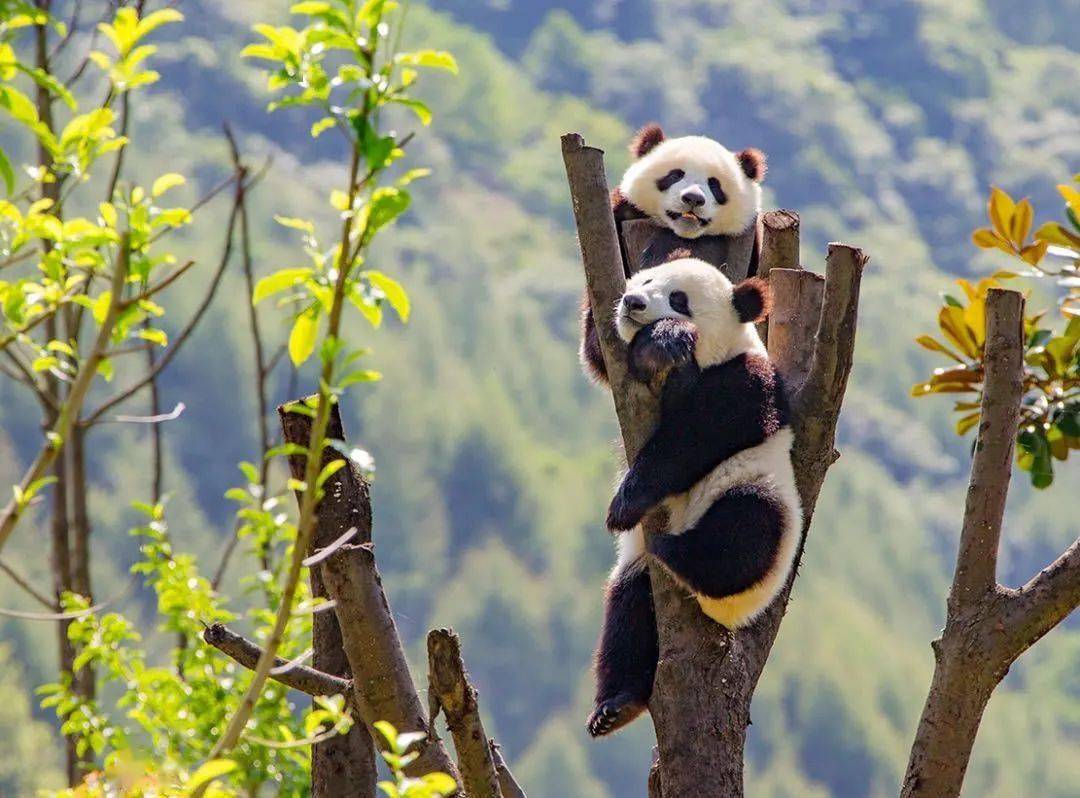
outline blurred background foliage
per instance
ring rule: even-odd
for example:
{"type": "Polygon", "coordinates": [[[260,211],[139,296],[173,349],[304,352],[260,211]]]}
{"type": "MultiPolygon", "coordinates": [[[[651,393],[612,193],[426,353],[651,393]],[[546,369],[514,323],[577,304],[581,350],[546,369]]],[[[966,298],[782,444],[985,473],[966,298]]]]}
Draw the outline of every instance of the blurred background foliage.
{"type": "MultiPolygon", "coordinates": [[[[910,341],[936,325],[942,292],[958,277],[976,281],[1012,264],[1004,252],[974,249],[970,232],[985,224],[985,197],[992,182],[1040,210],[1034,226],[1062,218],[1056,184],[1076,172],[1080,157],[1079,0],[884,0],[602,0],[436,0],[411,5],[406,38],[453,51],[461,74],[432,77],[425,94],[440,122],[409,145],[434,172],[410,211],[371,254],[370,268],[387,264],[408,288],[414,312],[407,328],[387,318],[370,359],[384,382],[355,392],[343,410],[348,436],[376,456],[375,535],[391,601],[418,664],[427,628],[447,624],[459,630],[489,726],[533,798],[640,796],[651,758],[652,730],[645,720],[610,742],[589,743],[582,727],[592,688],[588,667],[613,547],[601,524],[613,479],[614,420],[608,396],[587,384],[576,363],[577,301],[582,281],[557,138],[572,129],[606,150],[612,180],[626,164],[625,144],[635,127],[655,118],[672,133],[703,132],[734,147],[759,146],[771,157],[766,206],[795,208],[803,215],[803,262],[819,268],[827,240],[845,239],[872,253],[864,285],[856,369],[841,424],[842,458],[829,475],[793,603],[754,703],[748,779],[755,797],[895,795],[929,676],[962,509],[968,451],[948,402],[912,402],[908,390],[941,361],[910,341]]],[[[185,21],[164,33],[155,66],[163,76],[137,104],[136,137],[158,143],[131,153],[132,178],[170,170],[190,176],[177,195],[189,202],[231,171],[219,124],[228,119],[252,159],[272,153],[275,165],[251,200],[260,274],[302,264],[289,232],[263,219],[315,216],[346,165],[296,117],[265,114],[265,78],[238,56],[255,21],[284,22],[287,2],[272,10],[264,0],[185,0],[185,21]]],[[[242,276],[231,271],[202,327],[162,381],[163,404],[187,403],[182,418],[165,426],[171,535],[210,569],[230,532],[231,507],[220,493],[257,446],[242,276]]],[[[1074,796],[1080,773],[1080,628],[1074,618],[1021,660],[992,700],[966,784],[970,796],[1074,796]]],[[[22,796],[58,780],[58,747],[28,691],[54,674],[53,628],[0,618],[0,689],[12,697],[1,710],[0,795],[22,796]]],[[[148,494],[144,430],[124,427],[93,442],[97,583],[120,585],[138,553],[125,530],[139,522],[127,502],[148,494]]],[[[1072,539],[1080,510],[1075,457],[1043,493],[1018,477],[1011,491],[1001,569],[1009,584],[1037,570],[1072,539]]],[[[0,386],[0,484],[14,483],[38,444],[40,432],[18,422],[36,416],[27,396],[0,386]]],[[[221,222],[210,214],[176,237],[176,249],[212,261],[221,222]]],[[[29,570],[42,567],[42,539],[29,517],[4,552],[29,570]]],[[[156,625],[153,596],[138,592],[124,609],[148,631],[156,625]]],[[[1055,309],[1054,287],[1036,284],[1028,310],[1055,309]]],[[[227,590],[238,596],[257,562],[235,563],[227,590]]],[[[173,299],[180,319],[201,293],[195,279],[173,299]]],[[[21,606],[24,596],[0,579],[0,607],[21,606]]],[[[272,398],[290,398],[284,374],[272,398]]]]}

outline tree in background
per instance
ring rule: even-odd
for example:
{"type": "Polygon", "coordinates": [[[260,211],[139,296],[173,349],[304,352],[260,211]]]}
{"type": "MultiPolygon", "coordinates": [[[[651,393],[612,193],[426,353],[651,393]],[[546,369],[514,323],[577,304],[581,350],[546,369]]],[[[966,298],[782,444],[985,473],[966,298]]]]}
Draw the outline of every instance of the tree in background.
{"type": "MultiPolygon", "coordinates": [[[[58,22],[48,1],[33,6],[17,0],[1,8],[0,103],[38,145],[39,159],[27,168],[31,185],[19,187],[9,158],[0,156],[0,170],[11,198],[1,205],[5,269],[20,266],[31,274],[0,283],[4,329],[1,349],[11,365],[3,373],[32,391],[46,411],[47,431],[41,450],[0,516],[0,548],[40,496],[52,490],[56,598],[46,597],[9,565],[6,573],[51,612],[13,614],[59,625],[62,643],[59,678],[39,691],[60,718],[70,748],[67,795],[143,794],[248,795],[268,786],[279,794],[298,795],[309,790],[309,747],[350,731],[356,706],[349,683],[302,666],[313,614],[332,607],[312,597],[302,576],[320,559],[308,559],[325,489],[340,470],[369,466],[365,453],[327,435],[338,401],[348,387],[380,378],[358,364],[368,351],[343,340],[340,327],[347,306],[378,327],[386,306],[406,320],[410,303],[403,287],[388,274],[364,266],[371,242],[410,206],[408,185],[428,172],[397,167],[412,136],[385,132],[383,116],[396,106],[427,126],[432,113],[409,92],[423,68],[457,69],[450,54],[432,50],[402,51],[398,46],[403,9],[387,0],[294,3],[290,11],[306,21],[302,27],[256,25],[262,39],[243,54],[272,62],[269,89],[282,93],[272,109],[307,105],[322,111],[310,130],[313,138],[335,129],[346,143],[349,164],[345,184],[328,198],[340,225],[324,240],[314,221],[279,216],[279,223],[302,233],[305,265],[277,271],[254,283],[245,197],[253,183],[230,133],[234,196],[223,253],[204,302],[160,359],[150,358],[133,383],[84,413],[96,376],[110,382],[121,357],[170,343],[160,321],[166,309],[154,301],[193,266],[152,247],[171,229],[190,222],[192,208],[161,208],[161,197],[185,181],[177,174],[162,175],[147,189],[122,181],[130,91],[158,79],[144,64],[156,49],[143,40],[157,28],[183,19],[175,9],[148,10],[142,1],[112,11],[105,3],[97,30],[116,52],[89,49],[66,81],[55,76],[56,56],[73,44],[84,7],[76,1],[71,24],[58,22]],[[145,388],[154,389],[157,377],[198,322],[229,263],[237,229],[252,305],[276,295],[292,320],[285,351],[295,368],[317,359],[319,392],[284,411],[310,420],[306,440],[268,450],[267,418],[259,418],[262,458],[241,465],[245,483],[227,493],[239,506],[235,536],[248,541],[265,570],[250,579],[260,603],[243,613],[262,645],[251,662],[251,676],[192,639],[237,617],[216,589],[233,546],[210,581],[170,537],[162,489],[160,439],[155,437],[154,501],[134,504],[145,521],[131,532],[141,543],[134,572],[156,595],[160,629],[176,642],[163,658],[152,657],[139,626],[91,597],[84,432],[145,388]],[[285,454],[302,462],[301,474],[280,487],[298,495],[299,513],[294,522],[268,479],[267,459],[285,454]],[[72,88],[95,67],[104,73],[105,101],[83,114],[72,88]],[[267,683],[271,677],[294,687],[318,682],[313,710],[299,717],[285,689],[267,683]],[[114,157],[101,204],[75,193],[96,188],[94,165],[110,154],[114,157]],[[20,32],[33,34],[33,65],[19,61],[20,32]],[[72,118],[62,125],[53,118],[54,99],[69,106],[72,118]],[[36,105],[14,84],[18,77],[37,85],[36,105]],[[93,207],[97,217],[61,216],[63,208],[93,207]],[[75,540],[69,538],[69,512],[75,520],[75,540]]],[[[417,747],[428,735],[402,732],[366,716],[395,779],[380,785],[387,795],[435,798],[458,790],[456,778],[435,772],[413,773],[417,747]]],[[[266,413],[265,383],[277,358],[266,356],[258,315],[250,311],[261,415],[266,413]]],[[[175,412],[125,420],[157,424],[179,415],[175,412]]],[[[339,783],[319,794],[356,794],[355,785],[339,783]]],[[[334,544],[340,548],[358,531],[355,527],[334,544]]]]}
{"type": "Polygon", "coordinates": [[[942,393],[974,394],[974,399],[957,401],[957,434],[978,428],[953,582],[948,597],[945,629],[933,645],[936,668],[916,734],[901,794],[905,798],[959,795],[983,713],[992,693],[1018,657],[1062,621],[1080,604],[1080,537],[1054,561],[1017,590],[998,584],[997,561],[1015,444],[1018,466],[1030,473],[1033,486],[1045,489],[1053,480],[1052,458],[1065,461],[1071,451],[1080,448],[1080,243],[1080,192],[1066,183],[1058,187],[1066,202],[1066,221],[1044,223],[1029,241],[1034,214],[1030,201],[1017,202],[995,187],[988,202],[991,227],[975,231],[974,241],[979,247],[1004,251],[1026,265],[1023,272],[1001,271],[975,285],[960,280],[967,304],[947,295],[938,320],[946,344],[925,335],[917,343],[957,361],[959,365],[937,370],[929,382],[914,386],[914,396],[942,393]],[[1058,304],[1065,321],[1061,332],[1046,327],[1042,312],[1026,316],[1022,294],[1002,288],[1002,281],[1021,277],[1052,278],[1065,290],[1058,304]],[[1064,262],[1058,269],[1047,264],[1048,252],[1064,262]]]}

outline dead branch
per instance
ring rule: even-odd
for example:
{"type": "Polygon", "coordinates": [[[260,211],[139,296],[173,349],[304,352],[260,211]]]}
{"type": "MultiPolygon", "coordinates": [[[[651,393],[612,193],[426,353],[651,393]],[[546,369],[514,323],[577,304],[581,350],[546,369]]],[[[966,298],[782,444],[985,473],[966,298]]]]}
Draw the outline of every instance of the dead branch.
{"type": "Polygon", "coordinates": [[[4,573],[19,587],[38,603],[52,612],[57,612],[59,608],[56,603],[40,592],[33,586],[30,580],[20,574],[14,569],[2,560],[0,560],[0,570],[4,573]]]}
{"type": "MultiPolygon", "coordinates": [[[[312,798],[373,794],[377,777],[374,740],[364,724],[357,724],[347,733],[316,744],[312,751],[312,798]]],[[[347,461],[345,466],[331,476],[324,487],[325,494],[316,511],[316,523],[307,554],[324,549],[351,529],[358,533],[353,539],[361,543],[370,542],[372,526],[369,486],[354,465],[347,461]]],[[[319,670],[348,680],[352,675],[349,660],[344,651],[340,627],[335,612],[325,612],[314,615],[312,629],[313,665],[319,670]]],[[[278,410],[284,441],[304,447],[310,439],[312,418],[289,411],[289,405],[283,405],[278,410]]],[[[327,433],[328,440],[343,440],[345,436],[338,406],[331,407],[327,433]]],[[[311,593],[316,598],[328,598],[321,567],[314,567],[309,570],[311,593]]],[[[296,479],[304,479],[306,455],[289,457],[290,470],[296,479]]],[[[335,449],[327,445],[324,449],[320,470],[333,461],[346,459],[335,449]]],[[[369,725],[380,718],[369,716],[364,718],[369,725]]]]}
{"type": "MultiPolygon", "coordinates": [[[[311,696],[321,696],[344,695],[352,700],[352,686],[350,681],[304,665],[294,665],[286,670],[271,672],[272,678],[285,686],[305,693],[311,696]]],[[[228,656],[242,666],[253,671],[263,650],[258,645],[240,635],[233,632],[219,622],[204,629],[203,636],[204,641],[228,656]]],[[[281,668],[289,663],[278,656],[275,661],[275,669],[281,668]]]]}
{"type": "Polygon", "coordinates": [[[434,728],[438,713],[442,710],[453,738],[465,791],[470,798],[502,798],[502,793],[490,746],[480,717],[476,691],[470,682],[462,659],[460,641],[457,635],[450,629],[436,629],[429,632],[427,642],[429,669],[429,727],[434,728]]]}
{"type": "Polygon", "coordinates": [[[323,578],[329,594],[336,603],[335,612],[342,632],[343,646],[353,673],[354,688],[371,713],[363,718],[370,729],[376,721],[387,720],[398,729],[426,733],[428,738],[417,747],[418,756],[406,769],[406,774],[418,777],[429,772],[442,771],[460,781],[457,769],[442,742],[428,725],[424,710],[413,683],[399,635],[384,592],[371,545],[345,545],[322,563],[323,578]]]}

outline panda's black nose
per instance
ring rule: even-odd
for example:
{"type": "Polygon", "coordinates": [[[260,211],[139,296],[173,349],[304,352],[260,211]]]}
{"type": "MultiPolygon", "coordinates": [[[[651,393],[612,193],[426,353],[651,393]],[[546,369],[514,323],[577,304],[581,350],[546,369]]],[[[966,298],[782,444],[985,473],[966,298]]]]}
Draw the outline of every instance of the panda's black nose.
{"type": "Polygon", "coordinates": [[[696,208],[705,204],[706,198],[703,192],[698,187],[691,187],[684,190],[680,196],[681,200],[689,207],[696,208]]]}
{"type": "Polygon", "coordinates": [[[624,308],[628,311],[637,311],[645,309],[647,304],[644,298],[638,295],[628,294],[623,297],[622,302],[624,308]]]}

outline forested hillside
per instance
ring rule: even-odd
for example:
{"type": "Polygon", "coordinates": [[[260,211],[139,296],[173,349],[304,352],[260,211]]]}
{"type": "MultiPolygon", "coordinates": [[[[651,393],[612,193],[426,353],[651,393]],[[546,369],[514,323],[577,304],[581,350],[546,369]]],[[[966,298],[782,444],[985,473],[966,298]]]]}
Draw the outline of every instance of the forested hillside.
{"type": "MultiPolygon", "coordinates": [[[[642,795],[653,742],[648,720],[609,741],[591,742],[583,729],[593,686],[588,668],[613,546],[602,522],[614,478],[616,429],[609,397],[585,381],[577,362],[577,311],[582,279],[558,142],[559,134],[575,129],[606,150],[612,180],[627,163],[625,145],[637,125],[657,119],[672,133],[702,132],[735,147],[758,146],[769,154],[766,205],[801,212],[804,263],[820,269],[826,242],[843,239],[868,251],[856,364],[840,426],[842,458],[829,473],[791,608],[754,703],[747,792],[766,798],[895,796],[933,663],[929,642],[940,628],[961,513],[970,441],[954,436],[947,400],[909,398],[909,388],[937,364],[912,338],[935,327],[939,293],[956,277],[984,273],[1000,262],[970,246],[991,182],[1056,213],[1055,183],[1080,170],[1080,0],[951,0],[603,0],[444,0],[411,6],[407,37],[453,51],[461,74],[433,77],[424,94],[440,121],[409,144],[434,171],[409,212],[372,255],[406,284],[414,304],[410,323],[350,329],[374,348],[371,361],[385,376],[342,410],[349,437],[375,456],[375,540],[390,599],[417,662],[423,662],[423,634],[434,625],[458,630],[489,724],[532,798],[625,798],[642,795]]],[[[219,125],[230,121],[253,161],[272,154],[273,166],[252,199],[259,272],[296,265],[302,254],[272,215],[314,217],[344,165],[294,117],[267,113],[264,79],[238,56],[254,20],[286,19],[287,2],[189,0],[157,59],[163,78],[137,105],[136,134],[157,144],[133,165],[136,173],[183,172],[191,200],[229,171],[219,125]]],[[[232,508],[221,494],[236,481],[235,463],[256,451],[252,364],[242,304],[248,301],[240,274],[232,272],[200,330],[162,382],[163,404],[186,403],[183,417],[165,425],[172,534],[211,571],[230,530],[232,508]]],[[[1018,663],[991,702],[965,788],[969,796],[1073,796],[1080,779],[1080,626],[1074,618],[1018,663]]],[[[1,709],[0,756],[0,795],[22,796],[56,780],[45,711],[27,724],[31,687],[51,677],[54,629],[0,617],[0,692],[17,696],[1,709]]],[[[98,584],[120,587],[135,553],[127,504],[148,494],[146,464],[131,456],[146,429],[120,425],[97,433],[93,448],[98,584]]],[[[1020,476],[1010,495],[1002,573],[1020,578],[1036,571],[1075,536],[1080,505],[1074,461],[1047,491],[1034,492],[1020,476]]],[[[0,477],[12,483],[38,443],[27,397],[0,387],[0,477]]],[[[210,258],[220,245],[222,219],[211,211],[185,233],[176,251],[210,258]]],[[[41,537],[29,523],[10,542],[4,557],[42,568],[41,537]]],[[[137,592],[122,601],[152,629],[154,606],[137,592]]],[[[22,607],[25,598],[0,577],[0,607],[22,607]]],[[[227,589],[238,593],[254,562],[236,563],[227,589]]],[[[289,374],[280,369],[272,399],[289,399],[289,374]]]]}

